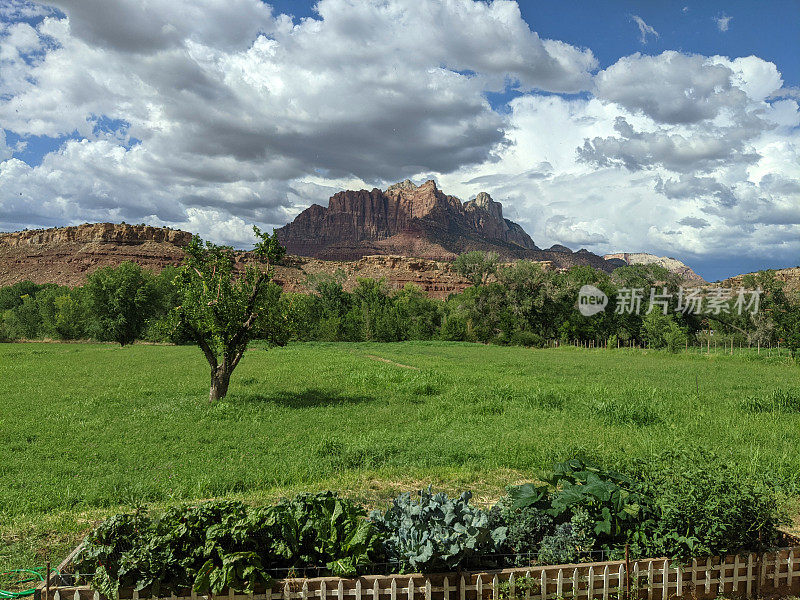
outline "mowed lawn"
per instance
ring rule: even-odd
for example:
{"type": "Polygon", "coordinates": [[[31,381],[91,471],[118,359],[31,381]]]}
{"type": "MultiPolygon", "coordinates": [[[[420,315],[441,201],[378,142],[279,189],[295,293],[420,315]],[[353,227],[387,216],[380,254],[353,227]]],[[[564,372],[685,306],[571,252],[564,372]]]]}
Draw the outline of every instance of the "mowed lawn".
{"type": "Polygon", "coordinates": [[[262,346],[249,350],[233,377],[228,398],[211,406],[207,401],[209,370],[197,348],[141,345],[123,348],[104,344],[0,344],[0,569],[40,565],[48,548],[55,564],[97,519],[140,503],[158,505],[227,495],[256,503],[301,490],[334,489],[376,505],[400,490],[431,484],[444,490],[476,489],[478,502],[496,499],[506,484],[536,477],[538,470],[579,451],[618,464],[673,448],[710,448],[747,471],[767,473],[786,491],[794,494],[800,470],[800,414],[752,414],[740,408],[741,399],[778,389],[800,390],[800,367],[783,362],[743,357],[672,355],[662,352],[501,347],[466,344],[409,342],[394,344],[295,344],[267,351],[262,346]]]}

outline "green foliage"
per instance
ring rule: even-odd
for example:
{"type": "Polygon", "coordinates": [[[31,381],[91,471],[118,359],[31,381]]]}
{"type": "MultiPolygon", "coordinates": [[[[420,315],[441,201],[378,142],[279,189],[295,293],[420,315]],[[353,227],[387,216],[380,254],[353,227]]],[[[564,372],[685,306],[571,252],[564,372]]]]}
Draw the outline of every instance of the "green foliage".
{"type": "Polygon", "coordinates": [[[568,564],[582,561],[589,557],[595,543],[596,535],[592,528],[595,524],[587,511],[578,506],[573,512],[568,522],[557,525],[554,532],[550,535],[546,535],[542,537],[537,557],[539,562],[543,564],[568,564]]]}
{"type": "Polygon", "coordinates": [[[664,315],[661,310],[656,309],[648,313],[642,321],[643,340],[649,344],[651,348],[659,349],[667,347],[667,338],[671,331],[671,327],[674,323],[669,315],[664,315]]]}
{"type": "Polygon", "coordinates": [[[773,389],[765,394],[756,396],[748,396],[740,402],[741,409],[747,412],[756,413],[800,413],[800,392],[795,390],[773,389]]]}
{"type": "Polygon", "coordinates": [[[195,235],[186,250],[184,263],[175,280],[178,303],[172,314],[175,334],[179,337],[192,340],[203,352],[211,368],[210,400],[218,400],[226,396],[231,375],[243,356],[249,342],[259,332],[271,342],[278,345],[285,344],[287,337],[284,316],[279,308],[280,287],[269,284],[272,276],[270,265],[284,256],[285,250],[278,242],[275,234],[263,233],[254,226],[257,242],[251,253],[257,264],[247,264],[243,273],[237,272],[232,248],[203,241],[195,235]]]}
{"type": "Polygon", "coordinates": [[[695,449],[689,452],[667,452],[639,465],[638,477],[644,494],[650,497],[654,511],[653,516],[640,524],[638,533],[632,539],[634,553],[652,556],[664,555],[685,559],[694,556],[731,554],[764,551],[776,542],[777,528],[783,521],[773,485],[757,477],[744,476],[716,455],[695,449]]]}
{"type": "Polygon", "coordinates": [[[609,548],[623,543],[628,538],[630,529],[646,518],[649,507],[648,498],[638,490],[636,482],[622,472],[606,469],[580,458],[574,458],[554,465],[551,473],[542,478],[555,488],[551,491],[549,512],[556,520],[574,513],[576,507],[586,511],[593,524],[593,531],[597,538],[599,544],[609,548]]]}
{"type": "Polygon", "coordinates": [[[599,416],[608,424],[623,425],[634,425],[638,427],[642,427],[659,424],[663,420],[656,407],[658,401],[655,388],[640,390],[634,390],[621,397],[610,397],[596,401],[592,407],[593,412],[599,416]]]}
{"type": "Polygon", "coordinates": [[[489,514],[469,504],[471,492],[465,492],[458,498],[451,498],[445,493],[432,493],[431,488],[417,492],[416,500],[410,493],[400,494],[385,512],[375,511],[370,516],[385,539],[384,544],[388,558],[398,564],[401,571],[431,572],[452,570],[481,565],[482,555],[495,553],[505,544],[506,528],[501,526],[492,529],[489,514]]]}
{"type": "Polygon", "coordinates": [[[541,590],[541,583],[536,578],[525,576],[514,578],[514,584],[512,588],[510,579],[506,579],[498,583],[496,588],[499,600],[524,600],[540,594],[541,590]]]}
{"type": "Polygon", "coordinates": [[[382,545],[375,525],[366,519],[365,509],[330,492],[315,494],[300,494],[292,499],[278,504],[275,510],[280,516],[278,520],[281,526],[278,537],[282,545],[281,550],[291,558],[292,566],[323,565],[332,575],[349,576],[364,572],[364,568],[381,559],[382,545]]]}
{"type": "Polygon", "coordinates": [[[322,565],[330,575],[352,576],[362,572],[365,567],[381,559],[381,541],[373,524],[367,520],[364,509],[329,492],[316,494],[302,494],[272,506],[253,508],[238,502],[226,501],[205,502],[193,507],[174,507],[158,518],[152,518],[141,510],[108,518],[90,533],[76,562],[78,572],[93,573],[92,585],[109,598],[116,598],[120,589],[147,590],[153,594],[183,591],[193,588],[199,593],[218,593],[229,589],[248,592],[271,585],[273,571],[322,565]]]}
{"type": "Polygon", "coordinates": [[[677,353],[684,349],[687,343],[688,337],[686,333],[678,324],[673,321],[669,323],[668,329],[664,335],[664,343],[667,350],[672,353],[677,353]]]}
{"type": "Polygon", "coordinates": [[[483,285],[487,283],[489,278],[497,272],[499,258],[497,253],[492,252],[472,251],[460,255],[453,261],[452,266],[453,271],[465,277],[475,286],[483,285]]]}
{"type": "Polygon", "coordinates": [[[89,275],[86,286],[86,292],[94,320],[92,326],[94,335],[97,339],[116,341],[123,346],[131,343],[141,336],[155,299],[155,294],[152,284],[152,276],[135,263],[125,261],[118,266],[101,268],[89,275]]]}
{"type": "Polygon", "coordinates": [[[556,526],[553,517],[548,514],[544,508],[536,505],[531,505],[518,509],[514,509],[507,505],[509,501],[502,501],[492,509],[500,512],[500,523],[507,525],[507,532],[506,545],[511,554],[516,555],[514,563],[520,566],[530,564],[530,560],[537,559],[542,540],[553,532],[556,526]]]}

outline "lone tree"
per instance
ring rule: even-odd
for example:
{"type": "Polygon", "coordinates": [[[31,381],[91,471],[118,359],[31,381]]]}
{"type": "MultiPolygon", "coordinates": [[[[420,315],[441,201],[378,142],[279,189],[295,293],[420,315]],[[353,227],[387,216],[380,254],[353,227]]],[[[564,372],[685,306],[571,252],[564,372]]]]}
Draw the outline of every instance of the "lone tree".
{"type": "Polygon", "coordinates": [[[243,272],[237,271],[232,247],[216,245],[194,236],[187,248],[184,263],[175,280],[180,304],[174,311],[175,335],[193,341],[201,348],[211,368],[210,402],[226,397],[231,375],[241,359],[260,322],[261,328],[269,328],[268,318],[275,315],[280,297],[280,287],[271,282],[272,274],[271,264],[281,258],[285,252],[274,234],[262,233],[255,225],[254,230],[258,240],[251,254],[252,259],[243,272]]]}

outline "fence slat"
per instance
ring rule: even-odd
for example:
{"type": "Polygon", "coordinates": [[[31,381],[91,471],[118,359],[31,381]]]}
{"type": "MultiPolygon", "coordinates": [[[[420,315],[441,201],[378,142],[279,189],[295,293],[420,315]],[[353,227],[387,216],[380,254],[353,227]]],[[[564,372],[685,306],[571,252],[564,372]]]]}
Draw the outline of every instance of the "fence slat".
{"type": "Polygon", "coordinates": [[[308,585],[307,581],[304,581],[301,590],[301,599],[304,600],[308,600],[308,585]]]}
{"type": "Polygon", "coordinates": [[[557,576],[557,587],[556,596],[559,600],[563,598],[563,569],[559,568],[557,576]]]}
{"type": "Polygon", "coordinates": [[[639,562],[635,562],[633,569],[633,584],[637,599],[638,597],[638,593],[640,582],[640,571],[639,562]]]}
{"type": "Polygon", "coordinates": [[[705,590],[706,594],[710,594],[711,586],[711,574],[712,570],[711,559],[710,557],[706,559],[705,572],[705,590]]]}
{"type": "Polygon", "coordinates": [[[748,556],[747,568],[746,581],[746,591],[747,597],[752,597],[753,583],[753,553],[749,553],[748,556]]]}
{"type": "Polygon", "coordinates": [[[408,585],[408,600],[414,600],[414,592],[415,594],[414,583],[413,578],[409,578],[408,585]]]}
{"type": "Polygon", "coordinates": [[[774,553],[773,570],[773,585],[775,589],[779,589],[779,582],[780,560],[779,551],[774,553]]]}
{"type": "Polygon", "coordinates": [[[683,591],[683,570],[680,564],[676,568],[676,593],[679,598],[682,597],[683,591]]]}
{"type": "Polygon", "coordinates": [[[356,582],[355,589],[355,596],[356,600],[361,600],[362,598],[362,586],[361,581],[359,578],[356,582]]]}
{"type": "Polygon", "coordinates": [[[465,600],[466,596],[466,584],[464,576],[462,575],[460,579],[459,594],[460,600],[465,600]]]}
{"type": "Polygon", "coordinates": [[[739,576],[740,566],[740,558],[738,554],[734,557],[734,567],[732,587],[732,591],[738,591],[738,587],[740,575],[739,576]]]}
{"type": "Polygon", "coordinates": [[[509,577],[508,584],[509,582],[509,597],[511,598],[515,598],[515,580],[514,573],[512,572],[509,577]]]}
{"type": "Polygon", "coordinates": [[[617,579],[618,597],[621,597],[623,594],[624,585],[625,567],[623,564],[620,564],[618,570],[617,575],[617,579]]]}
{"type": "Polygon", "coordinates": [[[662,600],[668,600],[669,594],[669,561],[665,559],[662,568],[662,600]]]}
{"type": "Polygon", "coordinates": [[[443,596],[444,600],[449,600],[450,596],[449,597],[450,591],[449,578],[445,577],[443,581],[443,596]]]}
{"type": "Polygon", "coordinates": [[[540,577],[540,590],[541,600],[547,600],[547,574],[545,569],[542,569],[540,577]]]}
{"type": "Polygon", "coordinates": [[[608,600],[609,596],[609,569],[608,565],[605,565],[603,573],[603,600],[608,600]]]}
{"type": "Polygon", "coordinates": [[[320,600],[326,600],[327,596],[327,587],[325,581],[321,581],[320,584],[319,592],[320,600]]]}
{"type": "Polygon", "coordinates": [[[531,573],[528,569],[525,574],[526,581],[525,592],[525,600],[531,600],[531,573]]]}
{"type": "Polygon", "coordinates": [[[591,565],[588,572],[587,593],[587,600],[593,600],[594,582],[594,569],[591,565]]]}
{"type": "Polygon", "coordinates": [[[480,574],[478,574],[476,580],[476,599],[478,600],[482,600],[483,596],[483,585],[482,578],[480,574]]]}
{"type": "Polygon", "coordinates": [[[495,575],[492,581],[492,596],[494,600],[499,600],[499,579],[497,575],[495,575]]]}
{"type": "Polygon", "coordinates": [[[647,576],[648,586],[648,600],[653,600],[654,590],[654,567],[653,562],[651,559],[648,563],[648,572],[647,576]]]}
{"type": "Polygon", "coordinates": [[[579,596],[580,587],[579,580],[578,568],[577,567],[573,570],[572,583],[572,594],[573,598],[577,600],[579,596]]]}
{"type": "Polygon", "coordinates": [[[794,572],[794,551],[793,549],[789,551],[787,571],[787,585],[791,588],[793,584],[794,572]]]}

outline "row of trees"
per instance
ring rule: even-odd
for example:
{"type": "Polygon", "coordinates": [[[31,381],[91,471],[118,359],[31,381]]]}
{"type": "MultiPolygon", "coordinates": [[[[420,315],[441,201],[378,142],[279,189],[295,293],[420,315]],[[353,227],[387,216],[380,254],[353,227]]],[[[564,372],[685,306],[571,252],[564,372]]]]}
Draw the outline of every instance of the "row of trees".
{"type": "MultiPolygon", "coordinates": [[[[72,288],[26,281],[0,289],[0,335],[4,339],[97,339],[127,344],[139,339],[156,342],[197,343],[196,324],[207,318],[228,319],[240,302],[241,322],[252,312],[260,313],[249,326],[255,336],[279,344],[289,341],[360,341],[445,340],[537,346],[552,340],[617,340],[660,348],[694,343],[698,335],[709,330],[732,336],[745,345],[782,343],[787,348],[800,347],[800,309],[768,270],[749,277],[744,286],[764,289],[758,314],[730,312],[714,316],[677,311],[679,279],[661,267],[637,265],[619,268],[610,274],[582,265],[562,272],[544,270],[536,263],[521,261],[503,267],[489,260],[478,270],[474,266],[481,257],[471,256],[468,267],[456,263],[455,268],[473,274],[474,285],[444,300],[432,299],[414,285],[391,291],[382,280],[360,279],[351,292],[343,289],[344,273],[318,277],[309,282],[315,293],[283,293],[270,279],[268,268],[236,275],[225,248],[197,243],[189,247],[186,268],[168,268],[156,275],[130,262],[94,271],[84,286],[72,288]],[[614,310],[621,288],[666,288],[671,296],[666,316],[661,309],[619,314],[614,310]],[[593,285],[608,295],[610,307],[588,318],[575,309],[578,292],[583,285],[593,285]],[[247,301],[255,288],[259,290],[248,312],[247,301]],[[181,327],[175,317],[176,306],[183,318],[181,327]],[[199,314],[198,306],[206,307],[208,314],[199,314]]],[[[272,240],[272,259],[279,254],[277,243],[272,240]]]]}
{"type": "Polygon", "coordinates": [[[98,339],[128,344],[136,340],[197,344],[211,366],[211,400],[225,396],[231,375],[251,339],[258,338],[280,346],[290,340],[359,341],[445,340],[538,346],[553,340],[633,343],[677,350],[706,332],[726,332],[745,344],[781,343],[796,352],[800,344],[800,305],[789,297],[770,271],[750,276],[743,285],[764,290],[759,313],[727,311],[713,317],[679,310],[681,279],[659,266],[624,266],[610,274],[582,265],[563,271],[549,271],[528,260],[502,266],[495,255],[477,252],[462,255],[454,263],[454,269],[469,278],[473,285],[445,300],[432,299],[414,285],[391,291],[382,280],[360,279],[353,290],[345,291],[343,272],[308,281],[315,293],[284,293],[272,280],[271,264],[280,259],[284,250],[273,236],[256,231],[260,239],[252,254],[254,259],[243,272],[236,269],[230,248],[194,240],[188,247],[183,267],[166,269],[156,275],[131,262],[94,271],[83,286],[74,288],[26,281],[0,289],[0,339],[98,339]],[[664,291],[666,310],[617,311],[613,309],[624,290],[653,288],[664,291]],[[589,284],[607,295],[610,307],[588,318],[575,309],[579,290],[589,284]]]}

